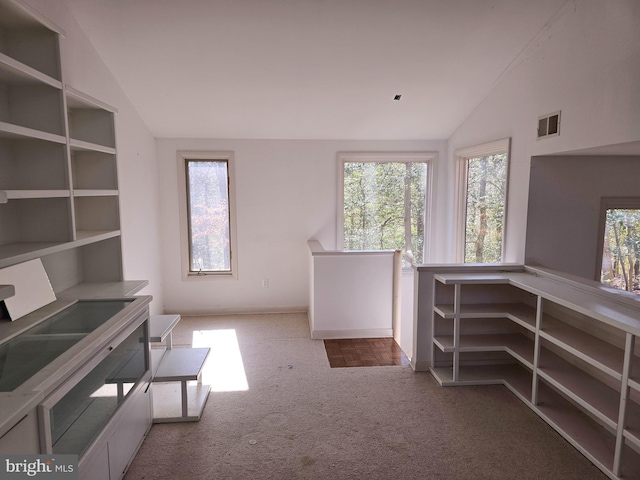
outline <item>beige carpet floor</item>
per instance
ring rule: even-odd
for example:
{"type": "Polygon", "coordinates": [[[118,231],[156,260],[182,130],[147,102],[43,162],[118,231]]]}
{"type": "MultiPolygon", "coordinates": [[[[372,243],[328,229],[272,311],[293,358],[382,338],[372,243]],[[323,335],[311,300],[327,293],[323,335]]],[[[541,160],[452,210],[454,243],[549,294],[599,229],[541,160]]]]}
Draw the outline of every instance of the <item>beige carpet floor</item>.
{"type": "Polygon", "coordinates": [[[503,386],[441,388],[428,373],[414,373],[409,366],[330,368],[322,341],[310,339],[306,314],[214,317],[184,317],[174,331],[174,346],[211,345],[214,350],[207,361],[205,380],[213,385],[202,419],[196,423],[154,425],[128,471],[125,480],[150,479],[406,479],[479,480],[485,479],[550,480],[605,480],[602,473],[503,386]]]}

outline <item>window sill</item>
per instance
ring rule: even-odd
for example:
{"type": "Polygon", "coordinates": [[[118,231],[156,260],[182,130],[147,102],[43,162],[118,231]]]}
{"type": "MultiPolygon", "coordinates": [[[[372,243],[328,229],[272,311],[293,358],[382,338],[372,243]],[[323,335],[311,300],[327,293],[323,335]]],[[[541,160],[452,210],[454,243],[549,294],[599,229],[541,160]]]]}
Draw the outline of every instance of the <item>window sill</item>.
{"type": "Polygon", "coordinates": [[[195,273],[183,274],[182,279],[183,281],[206,280],[233,280],[237,279],[236,274],[229,272],[231,273],[213,273],[199,274],[195,273]]]}

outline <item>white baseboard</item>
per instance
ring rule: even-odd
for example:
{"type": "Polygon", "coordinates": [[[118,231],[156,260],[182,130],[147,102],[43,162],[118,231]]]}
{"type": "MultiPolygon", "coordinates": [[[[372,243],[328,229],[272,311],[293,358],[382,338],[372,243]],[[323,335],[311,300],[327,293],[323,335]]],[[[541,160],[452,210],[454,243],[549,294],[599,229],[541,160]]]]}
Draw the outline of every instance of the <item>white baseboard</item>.
{"type": "Polygon", "coordinates": [[[350,330],[313,330],[311,333],[311,339],[348,339],[371,338],[378,338],[393,337],[393,329],[352,329],[350,330]]]}
{"type": "Polygon", "coordinates": [[[238,315],[272,314],[301,313],[307,314],[308,306],[294,306],[292,307],[262,307],[240,308],[206,309],[182,309],[178,310],[170,309],[165,309],[164,314],[179,314],[183,316],[201,316],[238,315]]]}
{"type": "Polygon", "coordinates": [[[411,366],[414,371],[429,371],[431,365],[431,361],[416,361],[413,359],[411,359],[411,366]]]}

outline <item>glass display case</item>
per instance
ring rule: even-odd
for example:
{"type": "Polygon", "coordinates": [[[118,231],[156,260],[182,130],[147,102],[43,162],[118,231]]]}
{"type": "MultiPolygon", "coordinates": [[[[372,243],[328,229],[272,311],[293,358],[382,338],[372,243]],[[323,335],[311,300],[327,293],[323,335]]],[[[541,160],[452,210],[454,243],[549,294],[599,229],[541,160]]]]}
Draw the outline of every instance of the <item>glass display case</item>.
{"type": "Polygon", "coordinates": [[[28,329],[23,333],[0,345],[0,392],[10,392],[14,390],[67,350],[126,307],[132,300],[79,301],[57,314],[28,329]]]}
{"type": "Polygon", "coordinates": [[[136,384],[148,372],[149,362],[148,321],[141,322],[135,322],[134,329],[122,334],[115,348],[109,347],[105,349],[50,396],[39,407],[39,415],[43,433],[41,449],[45,453],[72,453],[81,456],[109,421],[136,384]]]}

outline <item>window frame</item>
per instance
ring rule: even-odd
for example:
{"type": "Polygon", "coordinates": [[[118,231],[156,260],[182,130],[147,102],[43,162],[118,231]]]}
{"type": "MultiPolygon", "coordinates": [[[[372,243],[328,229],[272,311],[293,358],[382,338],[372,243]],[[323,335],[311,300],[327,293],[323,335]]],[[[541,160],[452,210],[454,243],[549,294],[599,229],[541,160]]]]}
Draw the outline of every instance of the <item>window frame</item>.
{"type": "MultiPolygon", "coordinates": [[[[602,266],[604,250],[604,238],[606,222],[606,212],[610,209],[625,209],[636,210],[640,209],[640,197],[602,197],[601,200],[599,216],[598,241],[596,260],[595,280],[603,285],[608,286],[605,282],[601,282],[602,266]]],[[[615,289],[618,291],[625,292],[624,290],[615,289]]]]}
{"type": "Polygon", "coordinates": [[[183,280],[200,279],[238,279],[236,219],[235,184],[235,169],[234,152],[228,151],[177,151],[177,158],[179,193],[180,250],[181,262],[181,271],[183,280]],[[190,225],[187,178],[187,164],[189,160],[202,161],[225,161],[227,165],[229,213],[230,271],[210,272],[196,272],[191,270],[191,258],[190,225]]]}
{"type": "Polygon", "coordinates": [[[465,253],[466,231],[468,163],[470,159],[502,153],[506,153],[505,189],[501,252],[501,263],[505,262],[507,230],[509,184],[511,157],[511,138],[506,138],[455,150],[454,155],[456,166],[455,222],[454,227],[454,262],[465,264],[465,253]]]}
{"type": "MultiPolygon", "coordinates": [[[[338,152],[337,157],[337,180],[338,184],[337,191],[337,217],[336,244],[338,250],[344,250],[344,163],[358,162],[383,163],[404,163],[415,162],[426,163],[427,167],[426,175],[424,224],[423,263],[429,263],[431,256],[431,247],[432,201],[432,191],[434,164],[437,160],[438,152],[338,152]]],[[[411,269],[410,264],[403,269],[411,269]]]]}

